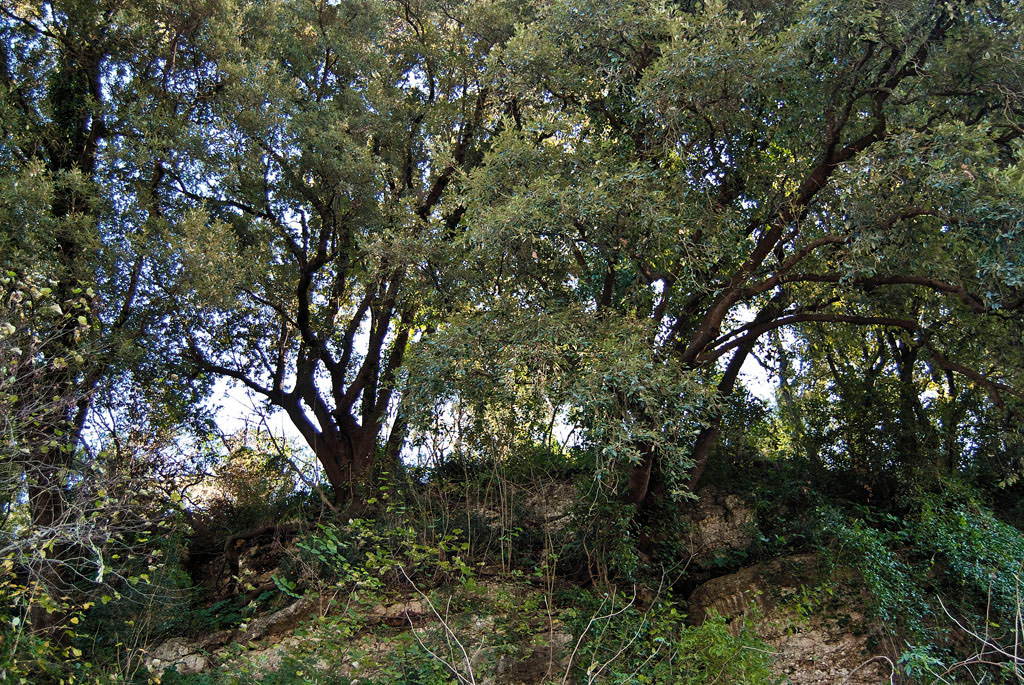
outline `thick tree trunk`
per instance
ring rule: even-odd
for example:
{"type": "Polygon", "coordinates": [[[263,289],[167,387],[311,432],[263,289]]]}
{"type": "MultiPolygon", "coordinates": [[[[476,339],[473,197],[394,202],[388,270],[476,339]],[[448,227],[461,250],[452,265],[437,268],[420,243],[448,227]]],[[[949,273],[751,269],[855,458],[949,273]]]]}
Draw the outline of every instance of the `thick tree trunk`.
{"type": "Polygon", "coordinates": [[[652,447],[648,447],[640,464],[633,467],[630,472],[627,501],[632,504],[639,505],[644,502],[648,494],[650,485],[651,477],[656,459],[656,450],[652,447]]]}
{"type": "Polygon", "coordinates": [[[352,440],[343,434],[335,439],[328,439],[322,434],[310,445],[323,468],[327,479],[333,491],[334,504],[343,512],[355,497],[356,491],[355,446],[352,440]]]}
{"type": "Polygon", "coordinates": [[[356,517],[363,515],[366,510],[369,486],[372,475],[376,450],[376,436],[354,436],[338,431],[332,439],[319,432],[313,440],[307,441],[321,465],[333,492],[334,504],[343,516],[356,517]]]}
{"type": "MultiPolygon", "coordinates": [[[[41,141],[47,153],[47,168],[57,180],[50,207],[57,229],[55,237],[61,273],[53,295],[62,308],[77,296],[75,290],[94,276],[89,266],[91,260],[90,237],[80,234],[92,219],[92,199],[77,186],[69,184],[61,177],[77,171],[91,180],[96,168],[98,145],[103,133],[103,121],[96,111],[102,100],[100,69],[106,48],[100,39],[102,28],[97,24],[98,8],[92,4],[86,3],[69,13],[67,33],[59,39],[57,67],[50,81],[49,100],[53,110],[51,131],[42,133],[41,141]],[[65,221],[74,215],[81,215],[86,221],[65,221]]],[[[65,473],[79,440],[98,373],[88,369],[82,377],[57,368],[54,360],[71,356],[81,348],[76,320],[68,312],[58,323],[41,355],[49,366],[32,384],[34,392],[31,400],[40,402],[45,407],[35,419],[41,428],[33,443],[27,467],[29,507],[33,525],[48,527],[64,519],[67,510],[65,473]]]]}
{"type": "Polygon", "coordinates": [[[690,472],[689,485],[691,492],[696,492],[699,483],[708,464],[711,453],[717,443],[721,430],[721,418],[717,417],[712,425],[702,430],[697,439],[691,457],[694,465],[690,472]]]}
{"type": "MultiPolygon", "coordinates": [[[[66,595],[71,589],[71,580],[67,569],[62,562],[71,556],[71,546],[55,532],[57,527],[66,522],[68,511],[65,473],[68,451],[59,446],[41,447],[27,469],[29,511],[33,530],[56,542],[48,551],[48,560],[31,561],[33,579],[42,585],[48,595],[55,599],[66,595]]],[[[50,611],[43,602],[32,602],[29,608],[29,617],[32,631],[38,634],[45,634],[51,639],[63,644],[67,637],[59,629],[67,614],[65,610],[50,611]]]]}

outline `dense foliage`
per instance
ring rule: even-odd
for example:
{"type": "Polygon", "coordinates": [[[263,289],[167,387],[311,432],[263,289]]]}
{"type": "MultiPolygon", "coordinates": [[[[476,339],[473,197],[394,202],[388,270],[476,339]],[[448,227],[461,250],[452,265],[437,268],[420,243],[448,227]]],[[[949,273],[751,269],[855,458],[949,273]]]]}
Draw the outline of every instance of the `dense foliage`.
{"type": "MultiPolygon", "coordinates": [[[[750,562],[809,552],[832,569],[852,567],[886,631],[887,652],[909,678],[1020,677],[1021,476],[1024,471],[1024,9],[1004,0],[607,1],[598,0],[200,0],[178,3],[95,0],[0,0],[0,637],[0,678],[137,677],[146,644],[179,631],[236,623],[272,595],[389,589],[408,580],[473,588],[480,563],[548,584],[545,612],[571,628],[584,671],[567,666],[564,679],[659,682],[770,678],[752,632],[733,635],[719,619],[691,626],[668,597],[750,562]],[[681,540],[705,485],[758,502],[757,541],[713,563],[698,562],[681,540]],[[300,537],[296,566],[269,587],[251,586],[239,569],[240,549],[264,535],[300,537]],[[203,604],[194,583],[220,558],[241,606],[184,618],[176,608],[203,604]],[[590,632],[602,606],[652,582],[660,588],[653,604],[616,613],[601,630],[628,645],[607,654],[590,632]],[[251,425],[235,431],[211,403],[226,386],[252,402],[251,425]],[[552,515],[524,494],[570,491],[573,505],[552,515]],[[578,596],[555,599],[555,579],[595,585],[578,596]],[[267,427],[282,419],[292,439],[267,427]]],[[[418,643],[392,667],[472,681],[418,643]]]]}

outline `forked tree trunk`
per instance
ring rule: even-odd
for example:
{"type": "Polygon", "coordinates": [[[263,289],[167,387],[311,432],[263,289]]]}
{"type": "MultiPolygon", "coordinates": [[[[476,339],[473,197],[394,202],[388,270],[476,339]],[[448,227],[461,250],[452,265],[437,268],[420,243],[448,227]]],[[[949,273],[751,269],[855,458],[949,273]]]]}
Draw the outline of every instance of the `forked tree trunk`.
{"type": "Polygon", "coordinates": [[[306,440],[324,470],[325,475],[333,491],[334,506],[346,517],[359,517],[365,513],[373,471],[376,448],[376,435],[351,436],[339,431],[333,438],[329,438],[320,433],[312,440],[306,440]]]}

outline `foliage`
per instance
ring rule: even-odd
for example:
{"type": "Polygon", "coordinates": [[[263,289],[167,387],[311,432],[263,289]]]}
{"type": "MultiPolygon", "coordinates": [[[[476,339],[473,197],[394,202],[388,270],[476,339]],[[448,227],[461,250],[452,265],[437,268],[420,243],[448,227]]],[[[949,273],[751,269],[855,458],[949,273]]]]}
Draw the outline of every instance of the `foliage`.
{"type": "MultiPolygon", "coordinates": [[[[423,344],[433,382],[477,410],[490,397],[527,427],[558,411],[603,457],[595,473],[638,505],[650,494],[679,496],[699,479],[723,428],[723,400],[735,390],[740,366],[757,349],[825,323],[831,339],[852,345],[872,334],[917,357],[903,360],[913,379],[892,385],[902,427],[887,433],[904,441],[939,414],[954,448],[971,442],[960,431],[971,416],[1014,425],[1005,412],[1014,401],[1020,326],[1017,266],[1020,201],[1016,112],[980,104],[996,93],[976,82],[978,98],[937,93],[936,81],[973,78],[980,57],[994,82],[1017,83],[1014,68],[992,56],[1014,44],[1019,16],[1003,7],[953,9],[918,2],[884,20],[862,3],[758,5],[758,12],[740,13],[719,2],[689,10],[660,5],[558,2],[539,7],[537,19],[511,38],[504,52],[505,79],[519,96],[514,123],[495,136],[485,157],[460,187],[471,229],[460,238],[475,268],[460,276],[473,299],[423,344]],[[945,374],[982,391],[956,400],[968,408],[940,402],[905,410],[911,392],[924,393],[923,378],[945,374]],[[993,360],[982,370],[971,365],[974,359],[993,360]],[[651,477],[668,487],[651,488],[651,477]]],[[[866,465],[876,487],[893,455],[879,452],[866,465]]],[[[827,369],[827,359],[811,351],[798,356],[808,368],[827,369]]],[[[863,437],[870,411],[864,397],[851,398],[866,421],[853,429],[863,437]]],[[[900,458],[919,472],[923,461],[906,450],[900,458]]],[[[873,453],[838,447],[859,462],[873,453]]]]}
{"type": "Polygon", "coordinates": [[[908,645],[902,658],[907,673],[936,677],[966,666],[978,674],[987,667],[980,655],[993,646],[1012,643],[1019,630],[1021,561],[1024,557],[1024,533],[1000,521],[968,486],[948,482],[943,494],[929,494],[904,501],[899,509],[890,510],[844,502],[827,503],[821,492],[809,492],[806,485],[792,482],[779,486],[776,494],[803,489],[780,508],[780,517],[759,516],[762,538],[761,554],[771,556],[784,551],[816,549],[828,563],[834,577],[846,577],[842,569],[853,570],[855,583],[871,611],[898,644],[908,645]],[[974,636],[985,635],[992,643],[987,647],[974,636]]]}
{"type": "Polygon", "coordinates": [[[190,523],[198,537],[214,537],[222,544],[225,534],[239,533],[249,528],[270,523],[300,519],[308,514],[325,508],[311,454],[268,431],[246,427],[235,434],[197,444],[190,461],[204,466],[188,484],[186,496],[194,510],[190,512],[190,523]]]}
{"type": "MultiPolygon", "coordinates": [[[[95,451],[71,448],[61,430],[46,422],[66,411],[53,406],[71,400],[53,394],[52,404],[41,407],[34,402],[53,393],[28,386],[53,380],[52,371],[33,372],[55,364],[71,375],[81,373],[85,360],[52,358],[43,339],[53,322],[40,323],[39,317],[73,317],[83,339],[89,335],[87,300],[93,296],[84,288],[62,307],[50,302],[55,288],[9,277],[2,284],[11,287],[3,301],[11,305],[5,339],[0,344],[4,365],[0,401],[4,406],[3,464],[6,468],[4,514],[0,527],[0,566],[5,580],[0,585],[0,633],[3,644],[0,669],[6,676],[26,682],[46,679],[82,682],[107,672],[127,674],[138,668],[141,646],[184,606],[186,582],[178,565],[176,543],[180,541],[175,471],[164,462],[160,442],[144,444],[140,435],[107,435],[93,443],[95,451]],[[67,459],[60,470],[40,459],[40,441],[52,450],[67,451],[67,459]],[[52,497],[59,505],[39,508],[39,497],[52,497]]],[[[90,353],[84,344],[74,354],[90,353]]]]}
{"type": "Polygon", "coordinates": [[[698,626],[686,625],[684,616],[670,598],[657,600],[645,612],[634,605],[635,597],[580,595],[563,615],[573,632],[576,649],[575,665],[581,682],[638,683],[704,683],[717,679],[729,682],[774,682],[770,667],[771,661],[764,645],[753,631],[751,621],[744,619],[737,635],[720,615],[710,616],[698,626]]]}
{"type": "Polygon", "coordinates": [[[918,514],[908,518],[905,524],[905,535],[916,555],[915,565],[923,567],[926,560],[944,603],[944,608],[975,629],[987,626],[994,639],[1001,640],[1015,631],[1021,606],[1020,578],[1024,561],[1024,535],[1018,530],[998,520],[991,511],[968,492],[953,492],[943,497],[935,496],[923,500],[918,514]]]}
{"type": "Polygon", "coordinates": [[[295,543],[299,553],[292,572],[293,577],[274,578],[278,588],[292,595],[297,582],[315,582],[319,587],[318,592],[323,595],[331,588],[342,590],[353,588],[371,593],[418,578],[426,572],[433,583],[444,576],[470,581],[474,571],[463,556],[470,545],[460,540],[461,530],[456,529],[430,544],[421,543],[417,532],[410,526],[390,528],[367,520],[355,519],[342,526],[320,526],[317,532],[295,543]]]}
{"type": "Polygon", "coordinates": [[[169,252],[161,256],[168,279],[162,286],[177,305],[164,351],[194,375],[230,378],[285,412],[321,463],[339,504],[364,505],[382,429],[401,384],[405,348],[447,296],[433,287],[450,260],[446,250],[451,233],[459,231],[462,213],[449,196],[455,175],[477,164],[494,126],[498,104],[488,56],[506,40],[515,19],[514,4],[356,2],[339,4],[267,3],[242,1],[197,17],[204,30],[187,39],[190,59],[175,61],[172,93],[147,84],[147,105],[180,134],[176,141],[144,126],[142,133],[164,164],[165,175],[158,187],[173,229],[169,252]]]}
{"type": "Polygon", "coordinates": [[[792,426],[795,439],[789,448],[804,452],[819,482],[833,478],[835,487],[845,481],[848,496],[876,502],[937,489],[947,479],[967,477],[991,489],[1013,480],[1019,438],[1010,407],[993,410],[984,392],[961,384],[953,374],[922,358],[927,351],[921,344],[876,329],[870,336],[853,338],[840,332],[817,327],[803,330],[793,350],[778,353],[821,362],[820,367],[804,361],[799,372],[791,369],[780,399],[781,409],[792,426]]]}
{"type": "MultiPolygon", "coordinates": [[[[851,564],[861,573],[878,616],[895,633],[926,634],[929,617],[933,614],[926,595],[914,570],[894,548],[900,540],[899,533],[857,518],[850,521],[840,513],[824,511],[822,523],[825,529],[833,532],[839,549],[836,554],[840,561],[851,564]]],[[[889,523],[898,523],[894,516],[883,514],[882,519],[889,523]]]]}
{"type": "Polygon", "coordinates": [[[632,524],[634,508],[623,503],[582,478],[577,480],[579,492],[565,550],[566,563],[570,566],[579,566],[585,569],[590,577],[601,587],[614,587],[614,580],[637,581],[641,570],[636,534],[632,524]]]}
{"type": "Polygon", "coordinates": [[[102,487],[125,486],[124,479],[105,480],[93,473],[88,485],[101,490],[70,497],[69,515],[56,526],[26,534],[27,523],[15,516],[5,532],[6,542],[0,564],[5,576],[0,586],[0,634],[4,644],[0,667],[7,676],[26,682],[66,681],[83,683],[106,673],[126,675],[138,670],[144,645],[157,636],[181,628],[182,609],[186,607],[190,582],[176,559],[178,539],[165,536],[171,528],[166,522],[153,523],[152,493],[143,485],[118,497],[103,493],[102,487]]]}
{"type": "Polygon", "coordinates": [[[85,362],[83,354],[94,354],[87,346],[91,326],[88,319],[92,312],[91,300],[96,296],[89,288],[77,288],[72,299],[61,301],[55,291],[57,282],[40,274],[19,274],[9,270],[0,276],[0,456],[3,466],[0,501],[7,518],[26,480],[35,482],[44,478],[44,466],[33,454],[41,444],[70,450],[61,438],[70,427],[64,420],[57,427],[49,424],[53,417],[69,417],[82,397],[62,395],[62,386],[54,383],[53,370],[58,369],[70,377],[82,373],[85,362]],[[53,344],[54,330],[69,329],[78,346],[63,356],[54,356],[47,353],[53,344]]]}

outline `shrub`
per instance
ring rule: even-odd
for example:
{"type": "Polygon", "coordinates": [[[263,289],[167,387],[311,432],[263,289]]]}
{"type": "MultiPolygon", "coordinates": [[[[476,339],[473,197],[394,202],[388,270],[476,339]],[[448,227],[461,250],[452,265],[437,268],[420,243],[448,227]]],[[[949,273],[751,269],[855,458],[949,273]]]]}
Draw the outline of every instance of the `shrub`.
{"type": "Polygon", "coordinates": [[[761,683],[775,682],[768,650],[752,629],[751,619],[746,619],[736,634],[721,616],[711,616],[699,626],[687,626],[684,615],[670,598],[655,602],[646,610],[641,610],[631,598],[621,595],[598,596],[588,593],[578,593],[572,600],[573,607],[564,611],[563,616],[573,633],[575,652],[572,664],[581,682],[676,684],[712,682],[761,683]]]}

